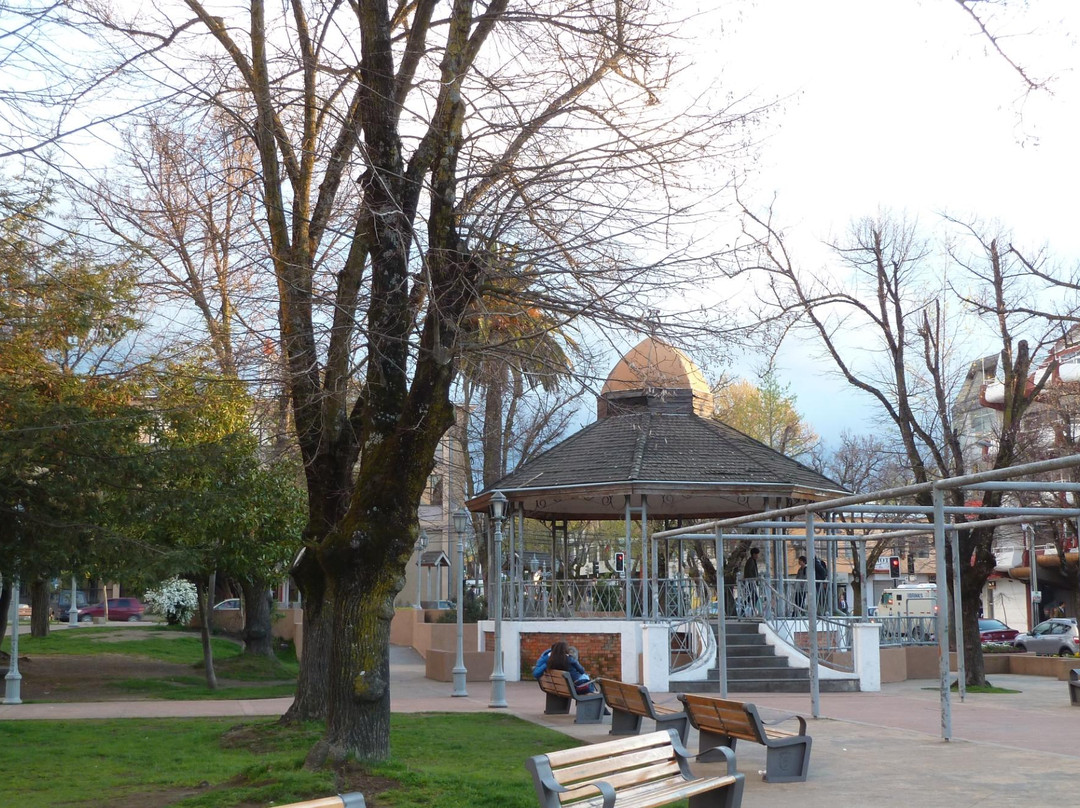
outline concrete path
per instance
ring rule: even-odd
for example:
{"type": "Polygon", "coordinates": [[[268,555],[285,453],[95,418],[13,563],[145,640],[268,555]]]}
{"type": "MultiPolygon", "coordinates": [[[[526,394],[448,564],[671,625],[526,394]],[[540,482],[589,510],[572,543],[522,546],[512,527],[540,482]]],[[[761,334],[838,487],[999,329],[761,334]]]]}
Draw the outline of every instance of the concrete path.
{"type": "MultiPolygon", "coordinates": [[[[1080,806],[1080,708],[1070,707],[1066,683],[1045,678],[1001,675],[992,677],[993,684],[1021,691],[1015,694],[971,694],[963,703],[953,698],[953,741],[941,741],[940,697],[933,681],[914,681],[884,686],[881,693],[827,694],[821,696],[821,718],[809,720],[808,733],[814,738],[809,779],[803,784],[768,784],[757,775],[765,763],[765,749],[741,742],[737,748],[738,769],[746,775],[745,808],[793,806],[800,808],[835,808],[876,804],[901,798],[916,799],[915,808],[964,808],[1018,802],[1031,805],[1080,806]]],[[[63,704],[0,705],[0,720],[280,715],[289,705],[289,699],[177,702],[147,701],[63,704]]],[[[468,697],[451,698],[452,684],[426,680],[422,659],[408,648],[392,648],[392,709],[397,712],[488,712],[489,682],[468,682],[468,697]]],[[[509,682],[506,688],[510,713],[589,742],[608,740],[609,725],[574,725],[572,716],[545,716],[543,695],[533,682],[509,682]]],[[[810,696],[783,694],[740,694],[736,698],[756,703],[767,713],[796,712],[810,718],[810,696]]],[[[679,706],[673,694],[654,694],[659,702],[679,706]]],[[[697,749],[696,733],[690,733],[689,748],[697,749]]]]}

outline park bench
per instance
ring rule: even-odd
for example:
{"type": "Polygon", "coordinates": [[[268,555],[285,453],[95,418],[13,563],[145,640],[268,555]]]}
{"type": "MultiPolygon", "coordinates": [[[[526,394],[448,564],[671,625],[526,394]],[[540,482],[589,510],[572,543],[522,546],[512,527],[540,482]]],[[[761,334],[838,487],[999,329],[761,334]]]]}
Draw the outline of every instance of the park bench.
{"type": "Polygon", "coordinates": [[[734,753],[726,748],[715,750],[727,760],[727,772],[723,775],[699,777],[691,772],[688,763],[689,754],[680,742],[676,730],[668,729],[647,734],[533,756],[525,764],[532,774],[541,808],[652,808],[688,799],[690,808],[740,808],[745,778],[736,771],[734,753]]]}
{"type": "Polygon", "coordinates": [[[805,780],[808,773],[812,739],[806,733],[806,721],[800,716],[787,716],[770,722],[763,720],[753,704],[691,694],[680,694],[679,698],[683,703],[690,722],[700,732],[699,753],[713,746],[729,746],[734,750],[737,740],[741,739],[766,746],[766,767],[764,779],[769,782],[796,782],[805,780]],[[792,718],[797,719],[799,726],[798,732],[781,729],[774,725],[792,718]]]}
{"type": "Polygon", "coordinates": [[[575,720],[575,724],[586,724],[601,723],[604,702],[602,694],[598,692],[582,694],[578,694],[568,671],[558,670],[547,670],[538,678],[538,683],[546,695],[545,714],[569,714],[571,701],[576,702],[577,706],[575,720]]]}
{"type": "Polygon", "coordinates": [[[1070,703],[1074,706],[1080,706],[1080,669],[1071,669],[1068,683],[1070,698],[1070,703]]]}
{"type": "Polygon", "coordinates": [[[598,682],[603,698],[612,712],[612,725],[610,735],[639,735],[643,717],[655,721],[657,730],[671,728],[676,729],[683,744],[686,743],[689,726],[686,712],[654,704],[646,687],[601,677],[598,682]]]}
{"type": "Polygon", "coordinates": [[[278,808],[365,808],[366,804],[363,795],[358,792],[321,798],[280,806],[278,808]]]}

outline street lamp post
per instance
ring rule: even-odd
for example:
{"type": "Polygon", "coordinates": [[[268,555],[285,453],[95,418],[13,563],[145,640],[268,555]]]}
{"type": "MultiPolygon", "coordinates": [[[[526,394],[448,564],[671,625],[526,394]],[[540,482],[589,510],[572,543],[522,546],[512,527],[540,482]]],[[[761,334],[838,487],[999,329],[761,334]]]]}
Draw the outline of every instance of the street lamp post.
{"type": "Polygon", "coordinates": [[[428,537],[425,531],[421,528],[415,547],[417,554],[417,559],[416,563],[417,569],[417,586],[416,609],[422,608],[421,603],[421,565],[422,555],[428,544],[428,537]]]}
{"type": "Polygon", "coordinates": [[[463,638],[464,559],[464,536],[469,520],[469,513],[462,507],[453,513],[452,519],[457,537],[457,592],[456,615],[456,662],[452,670],[453,686],[452,697],[464,697],[468,696],[466,683],[467,669],[464,663],[463,638]]]}
{"type": "Polygon", "coordinates": [[[71,592],[69,604],[69,616],[68,621],[69,627],[74,627],[78,625],[79,621],[79,614],[77,606],[77,588],[75,575],[72,575],[71,582],[71,592]]]}
{"type": "Polygon", "coordinates": [[[19,629],[18,604],[19,598],[19,579],[17,575],[13,579],[11,588],[12,594],[10,605],[10,622],[12,629],[10,652],[9,670],[5,678],[5,696],[3,700],[3,704],[21,704],[21,675],[18,668],[18,651],[19,629]]]}
{"type": "Polygon", "coordinates": [[[500,491],[494,491],[490,500],[492,518],[494,522],[494,550],[495,554],[493,574],[495,622],[494,633],[494,657],[493,672],[490,678],[492,686],[489,708],[508,708],[505,693],[505,676],[503,667],[502,648],[502,583],[501,578],[502,560],[501,556],[502,534],[502,522],[504,518],[507,499],[500,491]]]}

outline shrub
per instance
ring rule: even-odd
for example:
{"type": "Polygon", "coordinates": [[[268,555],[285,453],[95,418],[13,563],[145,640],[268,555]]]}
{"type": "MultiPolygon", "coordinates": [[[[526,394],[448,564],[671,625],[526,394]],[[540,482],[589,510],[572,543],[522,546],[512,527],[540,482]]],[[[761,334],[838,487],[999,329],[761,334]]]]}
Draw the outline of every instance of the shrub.
{"type": "Polygon", "coordinates": [[[159,588],[147,591],[145,597],[148,611],[164,615],[168,624],[173,625],[183,625],[190,621],[196,610],[198,599],[195,585],[188,581],[175,577],[164,582],[159,588]]]}

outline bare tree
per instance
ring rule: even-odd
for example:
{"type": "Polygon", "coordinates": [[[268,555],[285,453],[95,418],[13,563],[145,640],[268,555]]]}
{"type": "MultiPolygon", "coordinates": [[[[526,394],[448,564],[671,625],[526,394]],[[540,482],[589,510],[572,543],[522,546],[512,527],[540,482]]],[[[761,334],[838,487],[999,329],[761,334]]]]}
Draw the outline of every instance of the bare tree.
{"type": "MultiPolygon", "coordinates": [[[[262,3],[219,11],[198,0],[128,19],[97,5],[50,7],[53,20],[101,32],[108,54],[119,54],[106,71],[62,84],[83,92],[64,96],[69,109],[104,93],[113,77],[157,90],[150,104],[177,118],[213,104],[243,132],[258,153],[260,217],[264,217],[295,428],[305,467],[310,511],[304,552],[293,571],[305,603],[305,650],[292,718],[327,717],[327,740],[309,759],[384,758],[389,752],[389,621],[417,530],[417,509],[440,438],[454,420],[450,397],[458,358],[485,342],[476,334],[477,313],[543,312],[559,327],[582,317],[636,328],[662,296],[675,296],[720,274],[716,249],[692,243],[690,224],[715,219],[717,194],[746,143],[742,127],[754,111],[730,98],[675,106],[663,97],[677,62],[667,43],[674,29],[648,0],[607,0],[583,5],[567,0],[470,0],[333,4],[300,0],[279,8],[262,3]],[[500,251],[509,243],[519,252],[509,264],[500,251]]],[[[718,309],[695,306],[669,315],[664,326],[675,338],[708,330],[719,339],[732,319],[718,309]]],[[[81,125],[53,108],[49,141],[81,125]]]]}
{"type": "MultiPolygon", "coordinates": [[[[1020,287],[1023,264],[1002,247],[1001,239],[984,236],[975,225],[965,231],[975,244],[974,257],[968,258],[955,248],[951,253],[952,267],[965,282],[932,271],[932,244],[918,235],[915,226],[883,217],[857,222],[848,241],[832,246],[851,273],[842,281],[823,272],[813,276],[802,272],[786,249],[783,236],[768,217],[747,210],[748,232],[759,259],[755,267],[767,277],[771,305],[798,317],[819,342],[837,370],[851,386],[875,399],[883,419],[895,429],[914,483],[960,475],[966,471],[958,432],[953,425],[952,404],[963,370],[963,358],[957,356],[957,318],[949,318],[950,301],[980,304],[976,312],[992,329],[1001,350],[1000,371],[1004,384],[1003,425],[991,468],[1004,468],[1016,463],[1021,419],[1046,382],[1047,374],[1031,380],[1033,354],[1052,334],[1057,325],[1019,313],[1014,309],[1024,298],[1020,287]],[[1037,330],[1035,349],[1015,334],[1019,327],[1037,330]],[[863,361],[872,343],[877,361],[863,361]],[[973,289],[966,297],[960,289],[973,289]]],[[[982,588],[995,566],[992,528],[959,531],[959,544],[966,669],[970,685],[986,684],[977,621],[982,588]]],[[[981,503],[989,508],[1000,504],[1001,492],[986,491],[981,503]]],[[[951,584],[954,560],[949,553],[945,580],[951,584]]],[[[965,492],[954,491],[952,504],[964,505],[965,492]]],[[[930,494],[918,498],[919,504],[930,505],[930,494]]]]}

